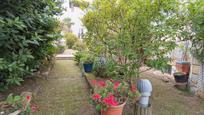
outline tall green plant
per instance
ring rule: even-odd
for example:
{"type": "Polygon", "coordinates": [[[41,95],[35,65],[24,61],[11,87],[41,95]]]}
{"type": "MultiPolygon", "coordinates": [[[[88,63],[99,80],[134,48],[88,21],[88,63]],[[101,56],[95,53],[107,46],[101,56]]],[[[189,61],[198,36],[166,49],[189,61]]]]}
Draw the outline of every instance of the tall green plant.
{"type": "Polygon", "coordinates": [[[1,6],[0,15],[0,57],[0,89],[6,86],[15,84],[20,85],[20,81],[22,81],[25,76],[30,74],[38,69],[40,65],[42,60],[47,59],[45,60],[50,60],[55,50],[54,51],[53,41],[59,38],[60,36],[58,27],[59,23],[54,16],[59,14],[61,11],[60,3],[55,0],[4,0],[0,2],[0,8],[1,6]]]}
{"type": "Polygon", "coordinates": [[[86,35],[85,40],[88,45],[90,50],[94,52],[98,55],[102,55],[105,57],[115,61],[117,63],[116,68],[118,68],[119,74],[123,75],[123,79],[139,76],[139,69],[143,64],[147,64],[153,67],[161,68],[166,65],[169,59],[166,55],[169,51],[173,50],[175,46],[174,40],[177,31],[180,26],[182,26],[178,23],[182,21],[178,19],[179,15],[179,2],[176,0],[153,0],[155,1],[147,0],[102,0],[95,0],[92,7],[83,18],[83,22],[88,31],[86,35]]]}

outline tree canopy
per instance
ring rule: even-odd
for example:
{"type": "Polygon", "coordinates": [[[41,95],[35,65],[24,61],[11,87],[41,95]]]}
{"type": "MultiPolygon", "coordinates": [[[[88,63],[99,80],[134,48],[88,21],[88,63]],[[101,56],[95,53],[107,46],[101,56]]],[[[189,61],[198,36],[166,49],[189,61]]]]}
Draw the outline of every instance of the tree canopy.
{"type": "Polygon", "coordinates": [[[167,58],[166,54],[173,49],[175,45],[173,41],[175,34],[180,26],[178,23],[181,22],[179,12],[179,2],[176,0],[153,0],[155,1],[147,0],[102,0],[95,0],[92,5],[91,8],[83,18],[83,22],[88,31],[86,35],[85,40],[88,45],[90,50],[96,53],[96,55],[106,57],[112,60],[116,63],[115,67],[127,77],[138,76],[139,72],[139,68],[144,64],[158,68],[162,68],[162,66],[166,65],[166,62],[170,60],[167,58]]]}

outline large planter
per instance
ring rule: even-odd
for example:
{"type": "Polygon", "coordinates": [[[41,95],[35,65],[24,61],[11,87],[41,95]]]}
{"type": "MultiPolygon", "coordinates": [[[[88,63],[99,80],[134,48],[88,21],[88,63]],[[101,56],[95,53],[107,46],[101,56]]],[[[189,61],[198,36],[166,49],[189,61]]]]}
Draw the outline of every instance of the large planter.
{"type": "Polygon", "coordinates": [[[174,73],[174,78],[177,83],[185,83],[189,80],[188,79],[187,75],[180,72],[176,72],[178,73],[174,73]]]}
{"type": "Polygon", "coordinates": [[[189,74],[190,70],[190,63],[186,61],[182,61],[180,62],[176,62],[176,68],[179,72],[183,72],[184,73],[189,74]]]}
{"type": "Polygon", "coordinates": [[[112,106],[110,107],[105,111],[102,110],[101,113],[101,115],[122,115],[123,109],[126,103],[125,101],[123,104],[116,106],[112,106]]]}
{"type": "Polygon", "coordinates": [[[89,63],[87,64],[83,64],[84,70],[87,74],[88,73],[92,72],[93,67],[93,63],[89,63]]]}

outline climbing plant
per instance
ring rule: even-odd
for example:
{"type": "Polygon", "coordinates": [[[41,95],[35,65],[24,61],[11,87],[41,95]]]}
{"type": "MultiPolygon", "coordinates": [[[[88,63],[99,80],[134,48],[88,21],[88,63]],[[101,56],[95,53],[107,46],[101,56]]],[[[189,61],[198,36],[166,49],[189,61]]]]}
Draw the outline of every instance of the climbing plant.
{"type": "Polygon", "coordinates": [[[0,0],[0,6],[1,10],[0,11],[0,91],[5,88],[9,85],[13,85],[15,84],[20,85],[20,82],[23,81],[23,78],[37,70],[44,59],[49,60],[52,56],[55,50],[54,51],[53,41],[58,39],[60,35],[59,34],[58,21],[54,16],[59,14],[61,11],[60,3],[55,0],[0,0]]]}
{"type": "Polygon", "coordinates": [[[176,0],[153,0],[155,1],[147,0],[102,0],[95,0],[92,5],[91,8],[83,18],[83,23],[87,29],[86,37],[84,38],[91,51],[95,52],[97,56],[104,56],[107,60],[111,60],[115,63],[110,67],[116,69],[108,69],[112,71],[108,73],[117,73],[113,75],[118,76],[122,75],[121,79],[130,79],[133,77],[138,77],[140,72],[139,73],[139,69],[142,65],[146,64],[151,67],[154,67],[160,69],[167,64],[168,61],[170,61],[168,57],[167,58],[167,53],[172,50],[175,46],[174,39],[177,35],[178,31],[181,26],[181,22],[180,17],[182,17],[179,13],[179,5],[182,5],[176,0]]]}

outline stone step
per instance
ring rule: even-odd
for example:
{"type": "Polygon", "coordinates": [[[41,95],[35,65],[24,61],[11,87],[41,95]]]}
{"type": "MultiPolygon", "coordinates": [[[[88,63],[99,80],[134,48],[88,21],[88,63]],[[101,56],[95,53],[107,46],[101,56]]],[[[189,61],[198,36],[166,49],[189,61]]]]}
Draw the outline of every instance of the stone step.
{"type": "Polygon", "coordinates": [[[56,56],[56,59],[59,60],[73,60],[74,59],[74,55],[68,55],[60,54],[56,56]]]}

